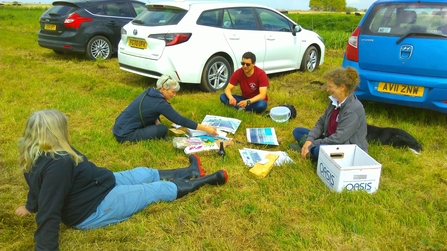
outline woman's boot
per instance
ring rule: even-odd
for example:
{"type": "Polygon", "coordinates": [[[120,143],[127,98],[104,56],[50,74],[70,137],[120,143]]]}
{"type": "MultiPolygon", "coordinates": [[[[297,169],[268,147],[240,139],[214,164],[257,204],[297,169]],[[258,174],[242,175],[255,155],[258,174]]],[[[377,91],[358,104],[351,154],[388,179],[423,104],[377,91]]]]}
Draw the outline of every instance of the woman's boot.
{"type": "Polygon", "coordinates": [[[190,166],[185,168],[181,168],[169,170],[158,170],[159,172],[160,180],[166,180],[171,181],[177,179],[189,179],[194,178],[201,177],[205,176],[205,170],[202,168],[200,160],[198,156],[194,154],[190,154],[192,155],[189,155],[190,166]]]}
{"type": "Polygon", "coordinates": [[[191,180],[187,179],[179,179],[171,181],[177,186],[177,199],[182,197],[187,194],[196,190],[206,184],[213,185],[222,185],[226,183],[228,179],[228,175],[226,171],[224,170],[220,170],[210,175],[191,180]]]}

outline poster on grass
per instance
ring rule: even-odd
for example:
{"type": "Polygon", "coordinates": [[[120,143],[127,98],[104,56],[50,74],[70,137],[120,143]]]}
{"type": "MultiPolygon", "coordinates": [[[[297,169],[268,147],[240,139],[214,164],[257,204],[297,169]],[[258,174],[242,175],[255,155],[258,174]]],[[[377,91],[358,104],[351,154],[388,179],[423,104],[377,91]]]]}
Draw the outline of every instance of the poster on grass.
{"type": "Polygon", "coordinates": [[[247,128],[246,131],[247,141],[250,143],[258,144],[271,145],[279,145],[276,134],[274,128],[247,128]]]}

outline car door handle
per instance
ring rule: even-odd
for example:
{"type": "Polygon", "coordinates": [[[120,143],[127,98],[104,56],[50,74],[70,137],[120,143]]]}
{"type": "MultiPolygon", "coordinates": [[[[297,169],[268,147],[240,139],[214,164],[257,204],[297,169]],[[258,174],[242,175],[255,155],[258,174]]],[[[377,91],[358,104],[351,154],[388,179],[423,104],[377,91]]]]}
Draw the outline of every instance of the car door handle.
{"type": "Polygon", "coordinates": [[[113,25],[114,26],[118,24],[114,21],[110,21],[106,24],[111,25],[113,25]]]}
{"type": "Polygon", "coordinates": [[[277,40],[276,39],[276,38],[272,36],[270,36],[266,38],[266,40],[271,41],[277,40]]]}
{"type": "Polygon", "coordinates": [[[239,38],[236,34],[234,34],[228,39],[233,40],[240,40],[240,36],[239,38]]]}

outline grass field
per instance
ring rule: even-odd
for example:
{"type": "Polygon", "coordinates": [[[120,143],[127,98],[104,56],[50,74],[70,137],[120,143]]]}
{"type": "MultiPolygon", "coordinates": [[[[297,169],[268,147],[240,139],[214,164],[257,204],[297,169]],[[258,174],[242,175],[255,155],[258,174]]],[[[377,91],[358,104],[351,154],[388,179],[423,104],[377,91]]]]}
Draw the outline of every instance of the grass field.
{"type": "MultiPolygon", "coordinates": [[[[446,114],[426,110],[368,102],[364,102],[368,123],[380,126],[399,127],[414,135],[425,148],[419,156],[407,150],[373,144],[369,145],[369,154],[383,165],[379,190],[374,194],[351,192],[336,193],[329,191],[316,174],[316,166],[286,147],[294,142],[291,132],[297,126],[312,127],[325,108],[328,101],[324,86],[309,84],[313,81],[322,81],[321,74],[341,64],[344,49],[330,46],[323,66],[314,73],[294,72],[270,76],[269,108],[286,103],[293,104],[298,112],[297,118],[285,123],[276,123],[267,117],[234,111],[221,105],[218,99],[220,93],[204,93],[194,86],[184,85],[172,104],[181,114],[199,122],[207,114],[235,117],[243,121],[233,139],[243,142],[226,148],[227,157],[222,161],[215,152],[199,153],[207,173],[226,168],[230,178],[226,185],[218,187],[207,186],[174,202],[154,204],[122,223],[96,230],[80,231],[62,225],[59,238],[60,250],[306,250],[447,250],[447,143],[446,114]],[[265,179],[251,177],[238,152],[242,147],[286,151],[295,163],[275,167],[265,179]],[[251,127],[275,127],[280,144],[276,147],[262,147],[246,143],[245,129],[251,127]]],[[[0,250],[32,250],[34,246],[33,234],[36,227],[34,217],[17,218],[13,210],[26,202],[27,185],[17,164],[17,142],[23,132],[26,120],[33,111],[44,109],[58,109],[68,115],[73,145],[95,163],[115,171],[130,169],[136,166],[145,166],[167,169],[185,166],[189,160],[182,151],[174,148],[171,141],[160,140],[121,145],[116,142],[111,131],[116,116],[144,89],[155,84],[153,80],[121,71],[116,57],[106,61],[92,62],[79,55],[57,55],[50,50],[39,47],[37,43],[38,20],[43,8],[16,8],[0,7],[0,176],[0,250]]],[[[349,31],[318,30],[319,33],[332,32],[348,38],[349,31]]],[[[326,15],[312,14],[314,19],[328,19],[326,15]]],[[[325,40],[327,44],[336,44],[329,35],[325,40]]],[[[331,18],[336,21],[344,16],[335,15],[331,18]]],[[[167,119],[161,119],[167,125],[171,124],[167,119]]]]}

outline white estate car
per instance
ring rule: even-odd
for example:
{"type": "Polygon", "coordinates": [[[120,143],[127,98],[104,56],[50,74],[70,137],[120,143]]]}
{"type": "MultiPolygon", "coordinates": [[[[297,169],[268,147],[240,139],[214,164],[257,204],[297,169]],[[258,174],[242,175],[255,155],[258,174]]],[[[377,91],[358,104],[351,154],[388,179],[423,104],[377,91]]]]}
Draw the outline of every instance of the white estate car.
{"type": "Polygon", "coordinates": [[[313,71],[324,62],[325,47],[323,40],[317,33],[304,29],[286,16],[275,10],[264,6],[252,4],[190,2],[176,1],[175,2],[153,3],[146,4],[147,9],[122,28],[121,35],[121,40],[118,47],[118,58],[120,69],[152,78],[158,78],[165,73],[181,83],[199,84],[202,90],[212,92],[223,89],[227,85],[231,75],[240,65],[243,53],[250,51],[257,55],[256,65],[264,70],[268,74],[294,70],[313,71]]]}

